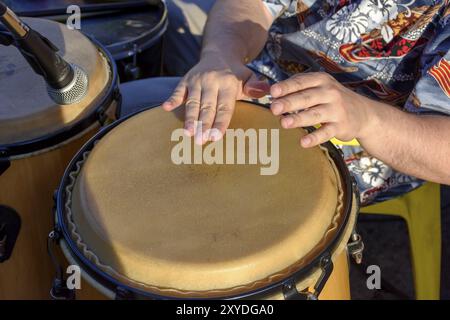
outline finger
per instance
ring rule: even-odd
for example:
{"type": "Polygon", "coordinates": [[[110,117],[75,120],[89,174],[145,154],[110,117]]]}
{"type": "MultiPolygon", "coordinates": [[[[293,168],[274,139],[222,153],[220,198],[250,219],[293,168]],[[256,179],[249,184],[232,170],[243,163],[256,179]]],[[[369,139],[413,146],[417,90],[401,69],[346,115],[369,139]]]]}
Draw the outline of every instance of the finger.
{"type": "Polygon", "coordinates": [[[286,115],[281,119],[281,123],[282,127],[287,129],[292,128],[312,126],[323,123],[336,121],[336,117],[330,104],[322,104],[313,107],[309,109],[298,113],[286,115]]]}
{"type": "Polygon", "coordinates": [[[250,98],[260,98],[270,93],[270,84],[266,81],[260,80],[257,75],[253,73],[251,77],[249,78],[245,84],[243,89],[244,95],[250,98]]]}
{"type": "Polygon", "coordinates": [[[326,142],[327,141],[333,138],[337,132],[336,127],[334,124],[327,123],[318,129],[307,135],[301,138],[301,143],[302,147],[307,148],[313,147],[326,142]]]}
{"type": "Polygon", "coordinates": [[[173,92],[169,99],[162,104],[162,108],[167,111],[171,111],[176,108],[183,104],[186,98],[187,92],[187,87],[184,81],[181,81],[177,86],[173,92]]]}
{"type": "Polygon", "coordinates": [[[311,88],[285,96],[281,98],[274,100],[271,105],[271,110],[274,115],[280,115],[284,113],[290,112],[294,112],[300,110],[310,108],[317,105],[326,103],[331,101],[328,94],[326,90],[320,87],[314,87],[316,88],[311,88]]]}
{"type": "Polygon", "coordinates": [[[272,86],[270,92],[272,97],[276,98],[280,97],[299,91],[314,87],[319,86],[329,80],[329,76],[322,73],[303,73],[295,75],[287,80],[281,81],[273,85],[272,86]]]}
{"type": "Polygon", "coordinates": [[[201,93],[201,88],[198,84],[188,88],[188,93],[187,98],[185,104],[185,128],[187,136],[193,136],[195,132],[195,123],[199,118],[200,105],[201,93]]]}
{"type": "Polygon", "coordinates": [[[202,90],[201,99],[199,120],[202,125],[202,135],[197,137],[197,143],[202,144],[209,140],[209,133],[214,121],[216,113],[216,109],[218,97],[218,87],[203,87],[202,90]]]}
{"type": "Polygon", "coordinates": [[[219,141],[224,134],[226,130],[230,124],[233,114],[235,106],[237,93],[234,89],[230,89],[219,91],[218,97],[218,101],[215,120],[214,121],[213,130],[210,137],[212,141],[219,141]]]}

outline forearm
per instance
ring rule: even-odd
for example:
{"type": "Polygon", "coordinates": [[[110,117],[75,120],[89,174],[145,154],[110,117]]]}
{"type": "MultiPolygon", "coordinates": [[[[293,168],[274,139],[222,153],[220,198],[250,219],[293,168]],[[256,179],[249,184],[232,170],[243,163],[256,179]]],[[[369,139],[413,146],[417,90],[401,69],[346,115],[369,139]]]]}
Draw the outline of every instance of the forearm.
{"type": "Polygon", "coordinates": [[[425,115],[421,116],[407,113],[382,103],[376,102],[369,102],[368,109],[368,125],[363,129],[359,140],[361,144],[368,153],[384,162],[399,171],[419,178],[445,184],[450,184],[450,117],[425,115]]]}
{"type": "Polygon", "coordinates": [[[270,14],[263,4],[261,0],[217,0],[209,15],[206,27],[203,41],[202,58],[206,56],[219,56],[229,62],[236,62],[245,63],[254,59],[262,49],[266,41],[269,28],[272,22],[270,14]]]}

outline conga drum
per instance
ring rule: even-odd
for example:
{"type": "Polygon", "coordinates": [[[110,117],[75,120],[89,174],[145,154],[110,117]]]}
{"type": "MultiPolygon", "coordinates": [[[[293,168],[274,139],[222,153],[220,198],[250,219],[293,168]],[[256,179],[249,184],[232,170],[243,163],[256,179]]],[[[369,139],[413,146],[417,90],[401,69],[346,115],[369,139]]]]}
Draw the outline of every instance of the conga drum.
{"type": "MultiPolygon", "coordinates": [[[[354,228],[358,205],[352,180],[339,152],[330,143],[310,149],[300,148],[299,138],[307,132],[303,129],[285,131],[267,108],[249,102],[239,102],[229,128],[246,133],[250,130],[273,132],[276,139],[263,142],[264,135],[258,135],[259,151],[278,156],[278,171],[261,175],[261,164],[249,162],[230,164],[218,161],[206,163],[197,161],[180,163],[172,157],[181,143],[173,134],[183,126],[184,110],[180,109],[170,113],[155,107],[116,122],[92,138],[77,154],[66,171],[57,194],[57,231],[62,249],[70,264],[78,265],[85,281],[76,293],[77,298],[88,299],[101,296],[93,294],[92,286],[107,298],[129,299],[228,299],[247,298],[270,299],[350,299],[347,244],[354,228]],[[279,152],[272,146],[279,145],[279,152]]],[[[226,151],[232,150],[237,158],[250,155],[250,142],[242,148],[236,137],[227,132],[223,140],[208,144],[201,149],[204,155],[212,149],[236,140],[226,151]]],[[[192,138],[183,137],[187,147],[181,153],[193,159],[199,147],[192,143],[192,138]]]]}
{"type": "Polygon", "coordinates": [[[53,226],[54,217],[51,213],[54,205],[53,195],[68,164],[78,150],[99,128],[106,120],[114,118],[114,110],[120,106],[116,66],[108,52],[79,32],[69,30],[65,25],[41,19],[30,18],[23,21],[52,41],[60,49],[59,53],[65,60],[82,68],[89,77],[89,85],[87,95],[79,103],[63,106],[57,105],[49,98],[44,80],[34,72],[16,48],[12,47],[2,47],[0,51],[0,257],[0,299],[41,299],[48,298],[55,269],[47,255],[47,237],[53,226]]]}

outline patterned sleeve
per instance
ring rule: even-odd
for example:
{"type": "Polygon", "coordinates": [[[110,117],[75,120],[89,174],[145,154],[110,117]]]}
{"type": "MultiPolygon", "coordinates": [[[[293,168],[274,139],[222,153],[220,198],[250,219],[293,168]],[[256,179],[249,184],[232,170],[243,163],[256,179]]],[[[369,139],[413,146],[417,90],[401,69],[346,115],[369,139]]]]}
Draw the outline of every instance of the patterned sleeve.
{"type": "Polygon", "coordinates": [[[291,16],[297,13],[297,0],[262,0],[263,2],[267,7],[275,19],[286,16],[291,16]]]}
{"type": "Polygon", "coordinates": [[[448,9],[436,28],[436,32],[434,36],[425,47],[420,60],[420,77],[414,89],[406,103],[405,109],[411,112],[418,113],[429,113],[450,115],[450,13],[448,9]]]}

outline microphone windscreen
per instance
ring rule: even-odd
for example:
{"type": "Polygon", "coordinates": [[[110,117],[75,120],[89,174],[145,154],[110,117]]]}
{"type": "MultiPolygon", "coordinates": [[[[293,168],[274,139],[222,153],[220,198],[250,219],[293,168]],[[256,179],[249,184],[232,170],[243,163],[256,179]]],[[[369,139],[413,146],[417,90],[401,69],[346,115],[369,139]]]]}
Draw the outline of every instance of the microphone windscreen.
{"type": "Polygon", "coordinates": [[[65,105],[74,104],[79,102],[86,96],[88,89],[89,82],[87,74],[79,67],[76,65],[70,64],[74,72],[74,77],[72,81],[68,85],[63,88],[59,89],[52,88],[49,86],[47,86],[47,90],[50,97],[53,101],[60,105],[65,105]]]}

